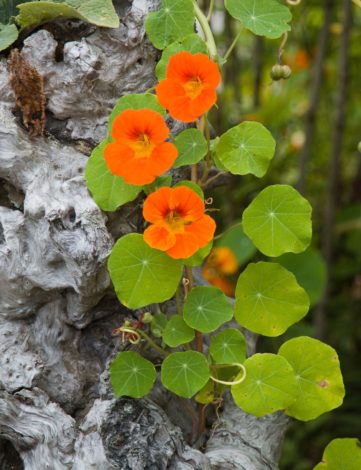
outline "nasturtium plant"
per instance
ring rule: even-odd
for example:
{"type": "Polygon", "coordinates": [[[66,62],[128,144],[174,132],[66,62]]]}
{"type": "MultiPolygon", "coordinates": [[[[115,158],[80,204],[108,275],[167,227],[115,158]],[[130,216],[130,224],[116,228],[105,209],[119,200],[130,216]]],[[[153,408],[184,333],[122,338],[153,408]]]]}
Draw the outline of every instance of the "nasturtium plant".
{"type": "Polygon", "coordinates": [[[248,29],[257,35],[264,36],[270,38],[277,38],[291,29],[290,25],[288,24],[292,18],[292,16],[288,8],[280,3],[276,0],[225,0],[225,8],[227,9],[231,16],[238,20],[248,29]]]}
{"type": "Polygon", "coordinates": [[[124,396],[124,395],[135,398],[140,398],[147,394],[152,388],[156,378],[156,371],[154,366],[149,360],[145,359],[138,353],[132,351],[120,352],[110,366],[110,376],[113,389],[116,396],[124,396]]]}
{"type": "MultiPolygon", "coordinates": [[[[159,366],[162,385],[174,394],[198,402],[200,430],[204,425],[204,405],[220,406],[225,392],[230,390],[236,405],[245,411],[259,417],[281,410],[300,420],[312,419],[342,404],[344,389],[337,354],[330,346],[308,337],[291,339],[282,345],[278,354],[257,353],[246,359],[247,344],[244,334],[231,323],[233,316],[240,326],[259,334],[272,337],[280,335],[306,315],[310,301],[313,305],[320,297],[325,281],[323,262],[318,253],[307,249],[312,237],[311,207],[308,201],[290,185],[276,184],[259,191],[232,228],[216,232],[217,208],[209,191],[221,172],[260,178],[265,175],[274,156],[276,145],[274,138],[263,124],[253,121],[236,122],[220,136],[214,135],[210,110],[217,106],[217,90],[221,82],[221,73],[240,33],[222,58],[219,53],[211,26],[213,1],[207,17],[195,0],[162,0],[159,11],[150,12],[144,24],[147,36],[155,47],[163,51],[156,67],[157,84],[145,93],[125,95],[117,100],[111,113],[106,138],[93,151],[86,168],[85,177],[90,192],[101,209],[111,212],[136,199],[144,222],[137,233],[128,233],[117,240],[109,256],[108,269],[116,294],[123,305],[133,311],[114,332],[129,346],[146,344],[155,351],[151,361],[132,351],[120,352],[110,366],[110,378],[116,396],[142,397],[149,393],[157,377],[155,366],[159,366]],[[257,249],[272,260],[246,264],[257,255],[257,249]],[[213,285],[197,285],[200,274],[213,285]],[[204,345],[203,334],[209,335],[208,348],[204,345]],[[235,305],[226,295],[235,296],[235,305]]],[[[253,33],[277,39],[290,29],[291,12],[288,7],[275,0],[225,0],[225,10],[242,25],[253,33]]],[[[112,23],[111,17],[97,18],[106,2],[97,11],[94,7],[100,0],[63,2],[37,2],[37,9],[21,6],[21,24],[33,24],[34,18],[50,18],[49,8],[55,13],[72,8],[92,22],[112,23]],[[45,10],[39,13],[40,5],[47,3],[45,10]]],[[[287,38],[285,34],[279,53],[279,61],[287,38]]],[[[0,42],[5,40],[1,25],[0,42]]]]}
{"type": "Polygon", "coordinates": [[[234,328],[229,328],[223,330],[211,337],[211,341],[209,351],[211,356],[215,363],[221,364],[242,363],[246,360],[246,343],[245,338],[241,331],[234,328]]]}
{"type": "Polygon", "coordinates": [[[165,328],[163,332],[163,340],[165,344],[171,347],[177,347],[183,344],[191,342],[194,338],[195,334],[194,330],[187,325],[181,315],[173,315],[167,323],[165,328]]]}
{"type": "Polygon", "coordinates": [[[298,387],[298,391],[297,400],[285,409],[287,414],[300,420],[307,421],[316,418],[322,414],[335,408],[342,404],[345,393],[343,381],[338,357],[336,351],[330,346],[318,340],[307,337],[299,337],[290,340],[283,344],[279,350],[278,354],[282,356],[290,363],[293,368],[298,387]]]}
{"type": "Polygon", "coordinates": [[[153,45],[159,49],[163,49],[170,44],[175,41],[183,39],[187,35],[193,33],[194,25],[194,10],[192,0],[162,0],[161,6],[160,10],[149,14],[145,22],[145,29],[148,36],[153,45]]]}
{"type": "Polygon", "coordinates": [[[215,330],[224,323],[232,319],[233,313],[231,304],[220,290],[214,287],[202,286],[196,286],[189,294],[184,305],[184,311],[183,313],[185,322],[191,327],[203,333],[208,333],[215,330]]]}
{"type": "Polygon", "coordinates": [[[15,42],[18,36],[18,31],[15,25],[13,24],[4,24],[0,23],[0,51],[5,49],[10,46],[13,42],[15,42]]]}
{"type": "Polygon", "coordinates": [[[262,253],[268,256],[275,257],[290,252],[295,253],[299,253],[305,250],[310,243],[312,235],[311,215],[312,209],[308,201],[303,197],[293,188],[287,185],[272,185],[261,191],[246,209],[243,214],[243,228],[245,233],[262,253]]]}
{"type": "Polygon", "coordinates": [[[190,398],[206,384],[210,375],[208,363],[204,355],[199,352],[193,351],[188,351],[184,352],[176,352],[169,355],[162,363],[161,378],[163,384],[167,389],[180,396],[186,398],[190,398]]]}
{"type": "Polygon", "coordinates": [[[278,336],[285,332],[288,327],[302,319],[307,314],[309,307],[309,297],[303,288],[299,286],[294,275],[277,263],[259,262],[257,263],[250,263],[240,276],[237,283],[236,291],[235,318],[240,325],[254,332],[268,336],[278,336]]]}
{"type": "Polygon", "coordinates": [[[89,191],[91,192],[95,201],[102,210],[107,211],[115,211],[118,207],[135,199],[141,191],[141,187],[126,183],[124,179],[111,173],[104,159],[103,150],[108,141],[106,140],[95,147],[88,161],[85,173],[85,177],[89,191]]]}
{"type": "Polygon", "coordinates": [[[237,405],[245,411],[253,414],[258,417],[261,417],[279,410],[283,410],[296,400],[297,392],[297,385],[293,370],[291,366],[283,357],[268,353],[258,353],[247,359],[244,364],[247,374],[244,381],[231,387],[231,393],[237,405]]]}
{"type": "Polygon", "coordinates": [[[122,304],[130,308],[138,308],[153,303],[166,301],[173,296],[176,290],[182,274],[182,266],[180,262],[171,258],[166,254],[161,251],[153,249],[146,244],[140,234],[128,234],[119,239],[115,245],[109,258],[108,264],[110,275],[112,280],[118,297],[122,304]]]}
{"type": "Polygon", "coordinates": [[[312,469],[315,470],[339,470],[343,469],[348,470],[359,470],[361,467],[361,442],[355,438],[339,438],[331,441],[327,446],[324,452],[321,462],[312,469]]]}
{"type": "Polygon", "coordinates": [[[276,144],[271,134],[262,124],[255,122],[243,122],[237,126],[230,129],[222,135],[216,145],[215,149],[217,156],[223,167],[232,173],[240,175],[253,174],[258,177],[264,176],[274,155],[276,144]]]}

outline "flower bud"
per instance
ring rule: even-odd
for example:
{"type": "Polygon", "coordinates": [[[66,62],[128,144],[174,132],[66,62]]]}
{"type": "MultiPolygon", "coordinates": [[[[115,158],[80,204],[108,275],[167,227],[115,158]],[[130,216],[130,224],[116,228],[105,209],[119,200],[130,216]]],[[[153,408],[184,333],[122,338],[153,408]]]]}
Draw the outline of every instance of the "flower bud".
{"type": "Polygon", "coordinates": [[[153,320],[153,315],[149,312],[145,312],[142,317],[142,321],[144,324],[148,324],[152,322],[153,320]]]}

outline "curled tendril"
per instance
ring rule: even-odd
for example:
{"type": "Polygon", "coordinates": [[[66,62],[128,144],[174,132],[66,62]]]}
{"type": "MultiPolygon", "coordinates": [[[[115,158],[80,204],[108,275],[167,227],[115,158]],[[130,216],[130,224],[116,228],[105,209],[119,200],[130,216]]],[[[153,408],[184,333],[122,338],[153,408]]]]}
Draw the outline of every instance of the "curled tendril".
{"type": "Polygon", "coordinates": [[[212,380],[217,383],[223,384],[224,385],[228,385],[232,386],[233,385],[237,385],[241,383],[245,380],[246,376],[246,370],[244,366],[242,364],[238,363],[231,363],[229,364],[216,364],[212,366],[215,368],[224,368],[232,366],[235,366],[239,368],[243,373],[242,377],[236,380],[232,381],[226,381],[220,380],[210,375],[211,380],[212,380]]]}
{"type": "Polygon", "coordinates": [[[214,198],[210,197],[206,199],[205,202],[206,205],[210,205],[213,204],[213,199],[214,198]]]}
{"type": "Polygon", "coordinates": [[[138,344],[141,340],[141,336],[138,332],[138,331],[132,328],[123,326],[117,329],[118,334],[122,334],[122,340],[124,343],[125,339],[125,334],[128,334],[127,340],[132,344],[138,344]]]}
{"type": "Polygon", "coordinates": [[[287,0],[287,4],[291,5],[292,6],[296,6],[300,4],[302,0],[287,0]]]}

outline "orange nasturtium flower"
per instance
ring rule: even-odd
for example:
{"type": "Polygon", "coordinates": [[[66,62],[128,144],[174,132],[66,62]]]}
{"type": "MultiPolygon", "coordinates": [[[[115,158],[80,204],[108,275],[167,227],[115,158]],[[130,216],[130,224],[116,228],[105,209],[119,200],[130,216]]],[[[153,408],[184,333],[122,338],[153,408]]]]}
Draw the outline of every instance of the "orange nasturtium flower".
{"type": "Polygon", "coordinates": [[[146,221],[152,224],[144,231],[144,239],[147,244],[156,249],[167,252],[168,255],[175,259],[187,258],[193,255],[196,251],[209,243],[212,239],[215,231],[216,225],[213,219],[209,216],[205,214],[205,206],[203,201],[194,191],[185,186],[181,186],[173,188],[167,187],[162,187],[149,195],[145,201],[143,209],[143,215],[146,221]]]}
{"type": "Polygon", "coordinates": [[[156,88],[156,93],[160,104],[167,109],[173,118],[186,122],[191,122],[195,120],[210,109],[215,103],[217,99],[216,89],[220,82],[221,78],[217,64],[209,59],[205,54],[199,53],[193,55],[188,52],[180,52],[173,55],[169,60],[166,72],[166,78],[160,82],[156,88]]]}
{"type": "Polygon", "coordinates": [[[160,114],[150,109],[145,108],[137,110],[128,109],[124,111],[115,118],[112,127],[112,137],[114,141],[108,144],[104,150],[104,154],[105,160],[111,172],[116,175],[122,177],[128,184],[141,185],[152,183],[155,178],[171,168],[178,154],[177,150],[174,144],[164,141],[168,138],[169,130],[160,114]]]}
{"type": "Polygon", "coordinates": [[[203,268],[202,273],[205,279],[211,284],[221,289],[227,296],[234,296],[235,287],[235,283],[227,277],[237,272],[238,266],[237,260],[233,252],[227,247],[214,247],[212,250],[203,268]]]}

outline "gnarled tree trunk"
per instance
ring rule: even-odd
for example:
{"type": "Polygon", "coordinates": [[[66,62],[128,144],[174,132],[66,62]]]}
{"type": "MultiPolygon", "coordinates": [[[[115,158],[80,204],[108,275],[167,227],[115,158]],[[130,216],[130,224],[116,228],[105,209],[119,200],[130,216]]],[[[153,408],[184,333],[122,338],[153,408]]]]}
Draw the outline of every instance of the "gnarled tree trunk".
{"type": "Polygon", "coordinates": [[[142,228],[139,200],[111,214],[101,212],[88,193],[83,176],[88,154],[92,147],[105,137],[108,115],[117,98],[125,94],[144,91],[155,84],[154,69],[159,54],[145,38],[143,23],[148,10],[157,7],[152,1],[135,0],[132,4],[124,1],[114,2],[121,20],[119,29],[101,29],[78,22],[64,21],[42,26],[27,36],[21,48],[21,56],[43,77],[46,100],[46,116],[45,136],[31,136],[23,126],[15,105],[16,100],[9,82],[9,64],[4,56],[0,61],[0,404],[0,468],[33,470],[146,469],[275,469],[287,420],[282,413],[258,419],[244,413],[227,400],[203,452],[186,444],[187,421],[179,401],[166,395],[158,385],[149,399],[114,399],[109,385],[108,364],[122,345],[110,334],[130,313],[117,302],[107,273],[106,260],[115,239],[123,234],[142,228]]]}

